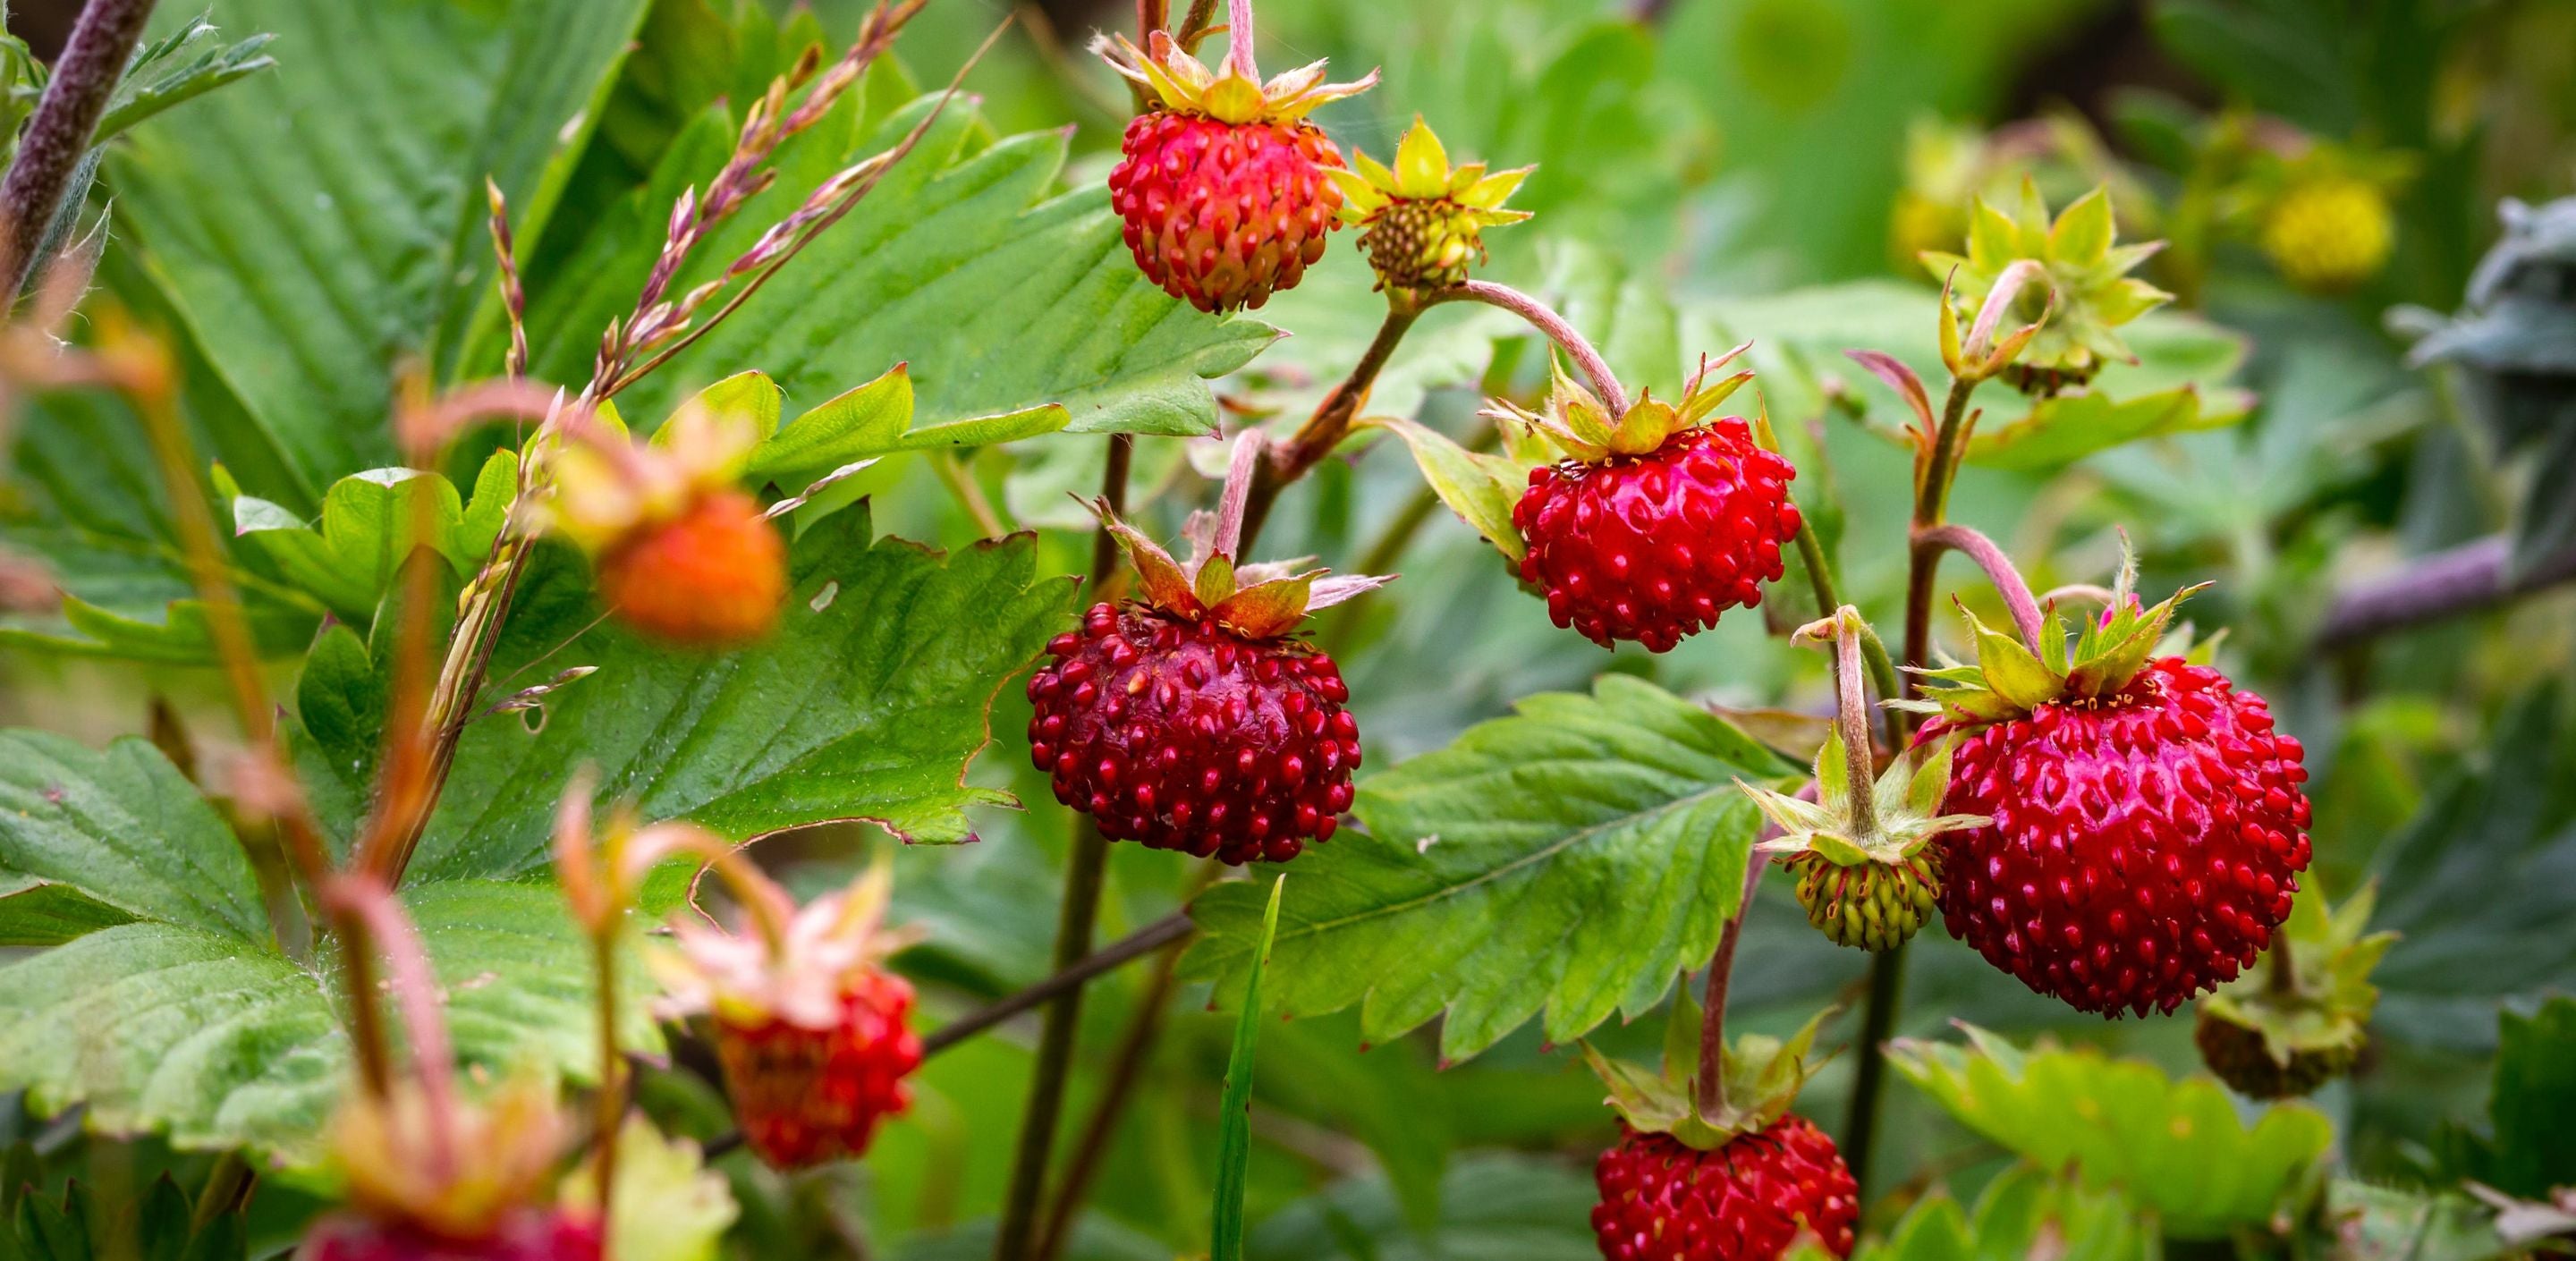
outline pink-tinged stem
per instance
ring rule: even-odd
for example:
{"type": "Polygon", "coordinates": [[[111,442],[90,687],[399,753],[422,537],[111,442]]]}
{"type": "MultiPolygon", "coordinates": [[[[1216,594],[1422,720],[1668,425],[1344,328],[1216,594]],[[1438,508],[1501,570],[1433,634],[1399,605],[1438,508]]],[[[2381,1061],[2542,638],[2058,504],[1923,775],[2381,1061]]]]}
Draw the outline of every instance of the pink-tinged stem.
{"type": "Polygon", "coordinates": [[[1566,318],[1534,297],[1504,285],[1472,280],[1422,296],[1421,305],[1426,306],[1448,301],[1471,300],[1495,306],[1518,315],[1547,336],[1570,356],[1589,379],[1613,418],[1626,413],[1629,400],[1606,361],[1595,348],[1566,318]]]}
{"type": "Polygon", "coordinates": [[[1838,725],[1844,745],[1850,793],[1848,818],[1855,832],[1863,837],[1876,835],[1874,782],[1876,777],[1872,751],[1868,704],[1862,674],[1862,651],[1858,611],[1847,606],[1837,612],[1835,636],[1838,725]]]}
{"type": "Polygon", "coordinates": [[[2043,620],[2041,610],[2029,587],[2002,549],[1979,531],[1963,525],[1949,523],[1918,532],[1915,536],[1919,544],[1961,551],[1982,567],[2007,607],[2026,645],[2036,655],[2043,655],[2043,620]]]}
{"type": "Polygon", "coordinates": [[[433,1160],[441,1179],[454,1175],[457,1165],[453,1055],[444,1021],[435,976],[412,922],[382,883],[368,874],[350,874],[334,879],[329,896],[365,926],[368,940],[345,943],[350,951],[380,950],[390,966],[389,982],[406,1025],[412,1050],[413,1070],[427,1108],[433,1160]]]}
{"type": "Polygon", "coordinates": [[[1724,1019],[1733,961],[1744,921],[1768,863],[1760,853],[1749,853],[1739,906],[1726,923],[1705,980],[1699,1062],[1695,1079],[1695,1105],[1702,1116],[1713,1116],[1725,1106],[1723,1067],[1724,1019]]]}
{"type": "Polygon", "coordinates": [[[1229,28],[1229,68],[1244,77],[1259,80],[1254,50],[1255,30],[1252,0],[1228,0],[1229,28]]]}
{"type": "Polygon", "coordinates": [[[1212,545],[1214,554],[1239,562],[1249,499],[1258,473],[1257,467],[1267,446],[1267,438],[1261,429],[1249,428],[1239,435],[1232,449],[1212,545]]]}

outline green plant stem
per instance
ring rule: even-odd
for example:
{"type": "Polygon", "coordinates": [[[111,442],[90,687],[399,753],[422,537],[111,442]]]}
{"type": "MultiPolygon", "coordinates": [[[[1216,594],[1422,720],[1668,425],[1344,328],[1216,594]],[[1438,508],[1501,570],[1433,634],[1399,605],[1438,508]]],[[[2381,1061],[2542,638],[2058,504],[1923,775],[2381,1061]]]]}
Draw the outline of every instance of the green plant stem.
{"type": "MultiPolygon", "coordinates": [[[[1916,487],[1916,501],[1910,532],[1904,665],[1915,670],[1927,665],[1930,655],[1930,618],[1939,561],[1946,547],[1923,536],[1943,523],[1962,448],[1974,423],[1968,405],[1978,382],[1973,378],[1953,377],[1931,450],[1924,454],[1916,487]]],[[[1866,1206],[1886,1070],[1885,1045],[1893,1033],[1901,1006],[1907,945],[1873,955],[1868,998],[1856,1053],[1853,1091],[1841,1149],[1859,1188],[1857,1199],[1866,1206]]],[[[1894,729],[1911,732],[1900,710],[1887,713],[1894,729]]],[[[1903,676],[1899,695],[1911,696],[1916,690],[1913,675],[1903,676]]]]}
{"type": "MultiPolygon", "coordinates": [[[[996,1244],[996,1261],[1027,1261],[1034,1237],[1079,1028],[1083,985],[1070,985],[1047,1006],[996,1244]]],[[[1053,970],[1061,972],[1091,955],[1109,841],[1088,813],[1077,816],[1053,955],[1053,970]]],[[[1133,449],[1133,437],[1123,434],[1111,437],[1101,494],[1113,513],[1124,511],[1133,449]]],[[[1117,541],[1105,527],[1095,534],[1089,587],[1097,594],[1106,586],[1118,563],[1117,541]]]]}
{"type": "Polygon", "coordinates": [[[609,1232],[613,1229],[613,1195],[619,1137],[625,1108],[624,1062],[617,1045],[617,1007],[616,940],[619,921],[614,915],[591,932],[597,983],[595,1006],[600,1053],[599,1080],[596,1090],[593,1144],[597,1189],[599,1239],[602,1256],[614,1255],[608,1251],[609,1232]]]}
{"type": "Polygon", "coordinates": [[[38,266],[40,253],[91,143],[96,128],[155,7],[155,0],[90,0],[80,12],[35,111],[22,134],[15,157],[0,188],[0,294],[12,303],[38,266]]]}
{"type": "MultiPolygon", "coordinates": [[[[1803,514],[1796,542],[1803,563],[1808,572],[1812,591],[1824,616],[1843,607],[1830,566],[1810,518],[1803,514]]],[[[1898,675],[1881,639],[1873,632],[1858,634],[1861,657],[1883,702],[1900,696],[1898,675]]],[[[1891,752],[1902,752],[1904,736],[1900,711],[1881,706],[1881,718],[1891,752]]]]}

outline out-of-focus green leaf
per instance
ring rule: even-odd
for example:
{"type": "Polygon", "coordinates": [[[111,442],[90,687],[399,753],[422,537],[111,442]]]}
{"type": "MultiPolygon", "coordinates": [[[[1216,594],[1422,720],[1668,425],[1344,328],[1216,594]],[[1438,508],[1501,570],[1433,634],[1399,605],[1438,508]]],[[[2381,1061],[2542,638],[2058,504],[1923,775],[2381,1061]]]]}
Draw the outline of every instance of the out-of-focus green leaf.
{"type": "MultiPolygon", "coordinates": [[[[988,143],[970,101],[952,102],[913,151],[855,209],[700,342],[629,393],[629,414],[662,415],[688,382],[752,364],[766,370],[791,397],[808,398],[907,363],[923,428],[1061,403],[1072,430],[1196,434],[1215,426],[1214,402],[1203,381],[1240,367],[1277,337],[1274,329],[1250,319],[1210,320],[1158,291],[1134,267],[1102,187],[1059,190],[1067,138],[1060,133],[1023,134],[988,143]]],[[[862,127],[851,104],[780,147],[778,181],[700,243],[672,291],[712,278],[835,171],[898,142],[937,102],[929,97],[862,127]]],[[[538,304],[529,317],[539,376],[585,377],[598,330],[627,309],[661,239],[663,206],[637,212],[603,221],[604,236],[580,247],[590,275],[576,300],[538,304]]],[[[662,187],[707,178],[704,172],[655,178],[662,187]]],[[[675,150],[673,161],[705,162],[709,155],[675,150]]]]}
{"type": "Polygon", "coordinates": [[[2576,781],[2576,749],[2561,687],[2545,685],[2532,689],[2499,718],[2483,761],[2429,794],[2421,812],[2381,848],[2373,872],[2384,895],[2375,924],[2403,936],[2375,975],[2383,994],[2374,1025],[2383,1037],[2478,1052],[2494,1047],[2498,1002],[2576,986],[2576,941],[2564,929],[2576,908],[2576,804],[2563,789],[2576,781]]]}
{"type": "MultiPolygon", "coordinates": [[[[2013,1167],[1989,1182],[1971,1209],[1965,1210],[1949,1195],[1939,1191],[1913,1204],[1882,1238],[1866,1241],[1852,1254],[1855,1261],[2024,1261],[2035,1254],[2063,1256],[2073,1261],[2153,1261],[2161,1255],[2156,1227],[2115,1188],[2087,1188],[2069,1177],[2025,1164],[2013,1167]]],[[[1809,1243],[1789,1255],[1802,1261],[1815,1261],[1826,1254],[1809,1243]]]]}
{"type": "Polygon", "coordinates": [[[1437,431],[1413,421],[1384,416],[1370,422],[1393,431],[1406,443],[1425,481],[1442,502],[1512,560],[1518,560],[1527,547],[1512,519],[1512,510],[1528,480],[1518,464],[1504,456],[1468,450],[1437,431]]]}
{"type": "Polygon", "coordinates": [[[2159,1217],[2168,1232],[2183,1238],[2221,1238],[2232,1228],[2268,1221],[2332,1145],[2333,1127],[2323,1114],[2304,1104],[2274,1105],[2249,1128],[2238,1117],[2222,1086],[2202,1076],[2175,1080],[2145,1061],[2112,1060],[2093,1048],[2062,1049],[2046,1042],[2026,1053],[1971,1025],[1968,1046],[1903,1039],[1890,1050],[1893,1065],[1963,1123],[2043,1169],[2076,1168],[2087,1187],[2116,1187],[2159,1217]]]}
{"type": "Polygon", "coordinates": [[[2489,1261],[2518,1253],[2494,1229],[2492,1211],[2454,1190],[2436,1193],[2379,1186],[2341,1177],[2328,1183],[2324,1218],[2334,1233],[2337,1257],[2355,1261],[2489,1261]]]}
{"type": "Polygon", "coordinates": [[[1260,985],[1277,929],[1281,896],[1286,876],[1275,877],[1265,908],[1259,940],[1246,970],[1245,988],[1222,1088],[1220,1133],[1211,1254],[1213,1261],[1242,1261],[1245,1229],[1244,1200],[1250,1151],[1250,1113],[1255,1057],[1262,1020],[1260,985]]]}
{"type": "MultiPolygon", "coordinates": [[[[404,561],[415,546],[425,545],[442,557],[461,578],[483,563],[516,487],[516,454],[505,450],[489,459],[478,476],[470,505],[443,475],[405,468],[374,469],[341,479],[326,493],[319,521],[309,524],[278,503],[235,493],[231,502],[235,536],[261,552],[289,584],[325,604],[345,620],[364,625],[398,579],[404,561]],[[429,496],[427,535],[415,541],[419,495],[429,496]]],[[[219,470],[218,486],[232,490],[219,470]]]]}
{"type": "MultiPolygon", "coordinates": [[[[663,1136],[643,1116],[630,1117],[616,1135],[617,1157],[608,1231],[616,1261],[713,1261],[720,1238],[740,1213],[724,1175],[706,1169],[700,1145],[690,1140],[663,1136]]],[[[563,1182],[557,1195],[561,1203],[592,1208],[597,1202],[596,1161],[578,1166],[563,1182]]]]}
{"type": "Polygon", "coordinates": [[[502,6],[442,0],[217,0],[212,20],[229,29],[275,33],[280,66],[135,129],[109,166],[121,223],[147,253],[149,278],[267,439],[284,453],[305,497],[347,473],[391,463],[390,407],[397,366],[408,357],[450,366],[473,310],[488,299],[494,265],[481,183],[488,174],[508,197],[519,237],[539,237],[641,19],[646,0],[522,0],[502,6]]]}
{"type": "Polygon", "coordinates": [[[1485,1261],[1595,1261],[1600,1252],[1587,1215],[1599,1195],[1590,1177],[1562,1163],[1512,1155],[1491,1154],[1458,1161],[1441,1186],[1441,1216],[1432,1231],[1419,1232],[1408,1225],[1385,1181],[1375,1178],[1349,1180],[1270,1216],[1253,1232],[1246,1255],[1256,1261],[1426,1261],[1446,1257],[1473,1257],[1485,1261]]]}
{"type": "Polygon", "coordinates": [[[2489,1135],[2461,1135],[2459,1161],[2468,1176],[2516,1198],[2543,1199],[2556,1189],[2576,1185],[2576,1132],[2564,1120],[2576,1114],[2576,999],[2555,996],[2527,1017],[2508,1009],[2502,1013],[2489,1112],[2489,1135]]]}
{"type": "MultiPolygon", "coordinates": [[[[963,783],[966,763],[989,742],[988,708],[1007,679],[1027,666],[1064,619],[1073,584],[1035,575],[1035,539],[1021,535],[944,555],[892,538],[870,543],[868,514],[849,510],[810,529],[790,552],[791,593],[780,626],[761,644],[726,654],[692,653],[644,643],[601,617],[585,571],[562,554],[538,562],[494,657],[495,688],[541,682],[547,674],[520,671],[545,656],[544,672],[585,664],[598,671],[548,698],[542,732],[502,715],[474,722],[460,744],[450,780],[409,869],[417,878],[520,877],[546,865],[554,803],[579,764],[597,767],[599,802],[630,801],[648,820],[686,818],[730,836],[747,837],[829,819],[865,819],[918,842],[970,840],[966,806],[1014,804],[1009,794],[963,783]]],[[[339,722],[312,735],[342,734],[306,761],[341,784],[338,799],[355,803],[364,784],[349,777],[372,752],[341,741],[365,736],[366,724],[339,722]]]]}
{"type": "Polygon", "coordinates": [[[249,940],[266,937],[269,923],[247,858],[224,822],[190,783],[146,740],[127,737],[100,753],[63,737],[24,731],[0,732],[0,881],[17,881],[20,892],[0,901],[0,937],[16,937],[31,927],[17,919],[20,898],[40,884],[74,894],[123,920],[144,917],[249,940]]]}
{"type": "MultiPolygon", "coordinates": [[[[1703,709],[1630,677],[1603,675],[1591,695],[1545,694],[1522,700],[1516,716],[1478,725],[1449,747],[1365,780],[1355,808],[1361,825],[1301,857],[1301,887],[1283,906],[1275,1006],[1305,1016],[1362,1004],[1362,1037],[1384,1042],[1446,1012],[1440,1043],[1447,1058],[1473,1056],[1543,1009],[1546,1037],[1567,1043],[1619,1010],[1635,1016],[1662,1000],[1680,972],[1708,956],[1741,895],[1743,865],[1760,821],[1735,782],[1772,783],[1800,771],[1703,709]]],[[[1228,986],[1248,968],[1260,918],[1252,895],[1221,883],[1192,907],[1206,935],[1184,960],[1186,973],[1228,986]]]]}

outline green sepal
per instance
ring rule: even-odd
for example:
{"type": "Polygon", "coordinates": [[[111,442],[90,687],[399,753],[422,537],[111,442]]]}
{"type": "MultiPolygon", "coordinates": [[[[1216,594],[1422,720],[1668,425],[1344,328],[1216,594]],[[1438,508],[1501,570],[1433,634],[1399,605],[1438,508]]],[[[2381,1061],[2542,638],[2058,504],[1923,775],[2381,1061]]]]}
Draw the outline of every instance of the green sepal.
{"type": "Polygon", "coordinates": [[[1986,687],[2005,701],[2025,712],[2057,699],[2067,691],[2067,676],[2051,670],[2015,638],[1993,629],[1962,605],[1960,609],[1970,624],[1976,643],[1978,667],[1986,687]]]}
{"type": "Polygon", "coordinates": [[[1809,1073],[1805,1058],[1822,1023],[1834,1009],[1819,1010],[1789,1039],[1743,1034],[1722,1050],[1721,1102],[1714,1111],[1702,1112],[1694,1099],[1703,1013],[1684,985],[1674,1001],[1660,1074],[1605,1057],[1587,1041],[1580,1046],[1587,1063],[1611,1092],[1605,1101],[1636,1132],[1665,1134],[1697,1150],[1715,1150],[1738,1137],[1760,1131],[1787,1114],[1809,1073]]]}
{"type": "Polygon", "coordinates": [[[2271,955],[2199,1001],[2202,1016],[2232,1023],[2260,1034],[2266,1053],[2279,1065],[2288,1067],[2294,1054],[2358,1050],[2367,1037],[2367,1027],[2379,996],[2370,974],[2399,936],[2393,932],[2367,933],[2367,927],[2376,905],[2376,884],[2366,885],[2336,909],[2313,882],[2296,897],[2291,913],[2278,932],[2288,942],[2293,978],[2286,989],[2275,978],[2276,959],[2271,955]]]}

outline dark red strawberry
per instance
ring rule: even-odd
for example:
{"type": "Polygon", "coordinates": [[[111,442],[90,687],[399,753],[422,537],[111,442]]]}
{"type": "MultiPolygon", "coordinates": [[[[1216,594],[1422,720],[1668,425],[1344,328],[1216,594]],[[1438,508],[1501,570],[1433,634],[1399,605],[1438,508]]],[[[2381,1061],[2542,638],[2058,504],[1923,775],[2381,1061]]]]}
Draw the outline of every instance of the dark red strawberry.
{"type": "Polygon", "coordinates": [[[1713,1150],[1697,1150],[1670,1135],[1627,1130],[1623,1142],[1602,1154],[1595,1169],[1601,1199],[1590,1215],[1602,1256],[1610,1261],[1767,1261],[1782,1256],[1801,1233],[1809,1233],[1834,1257],[1850,1256],[1858,1210],[1856,1184],[1831,1139],[1805,1118],[1789,1114],[1756,1132],[1739,1135],[1713,1150]]]}
{"type": "Polygon", "coordinates": [[[595,1222],[557,1210],[522,1209],[505,1216],[486,1234],[468,1238],[448,1238],[410,1225],[382,1224],[360,1217],[335,1218],[316,1227],[297,1254],[301,1261],[597,1261],[602,1256],[600,1235],[595,1222]]]}
{"type": "Polygon", "coordinates": [[[1752,374],[1743,372],[1703,390],[1705,374],[1734,355],[1704,367],[1676,406],[1644,396],[1615,419],[1592,393],[1559,373],[1544,415],[1505,405],[1494,415],[1545,436],[1570,458],[1535,467],[1511,517],[1524,547],[1517,560],[1520,577],[1544,596],[1552,620],[1606,647],[1627,639],[1659,653],[1712,624],[1729,608],[1758,606],[1762,586],[1783,576],[1783,549],[1797,537],[1802,517],[1787,492],[1796,471],[1786,459],[1756,443],[1745,420],[1709,420],[1710,412],[1752,374]]]}
{"type": "Polygon", "coordinates": [[[2053,612],[2040,645],[2047,659],[1977,623],[1980,664],[1935,673],[1946,714],[1925,735],[1959,731],[1945,812],[1989,816],[1992,824],[1946,835],[1941,903],[1949,931],[2029,986],[2091,1013],[2168,1011],[2250,967],[2289,911],[2310,854],[2301,744],[2277,730],[2266,703],[2203,663],[2150,655],[2170,618],[2174,599],[2144,611],[2125,598],[2069,650],[2053,612]]]}
{"type": "Polygon", "coordinates": [[[1344,707],[1349,693],[1331,657],[1290,633],[1309,610],[1345,600],[1384,581],[1365,577],[1319,578],[1320,571],[1292,573],[1293,565],[1234,565],[1243,499],[1262,440],[1256,431],[1239,443],[1222,518],[1193,522],[1194,557],[1185,565],[1098,505],[1104,523],[1126,547],[1140,578],[1141,600],[1092,606],[1077,631],[1057,636],[1027,690],[1035,712],[1028,729],[1033,764],[1050,774],[1057,799],[1090,815],[1107,836],[1230,862],[1284,861],[1332,835],[1352,799],[1351,778],[1362,757],[1355,720],[1344,707]]]}
{"type": "Polygon", "coordinates": [[[1155,107],[1131,121],[1122,140],[1122,159],[1109,176],[1113,207],[1123,220],[1125,240],[1141,270],[1169,293],[1211,313],[1261,306],[1273,292],[1297,285],[1305,267],[1319,260],[1342,207],[1342,195],[1324,172],[1344,165],[1336,148],[1304,115],[1322,103],[1363,92],[1377,76],[1349,84],[1326,84],[1322,61],[1263,84],[1251,59],[1249,30],[1239,30],[1222,73],[1214,73],[1158,30],[1144,50],[1117,36],[1098,45],[1109,64],[1150,96],[1155,107]]]}

